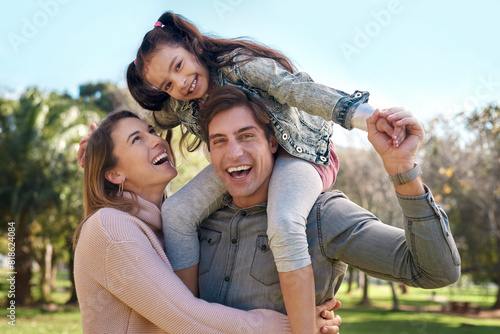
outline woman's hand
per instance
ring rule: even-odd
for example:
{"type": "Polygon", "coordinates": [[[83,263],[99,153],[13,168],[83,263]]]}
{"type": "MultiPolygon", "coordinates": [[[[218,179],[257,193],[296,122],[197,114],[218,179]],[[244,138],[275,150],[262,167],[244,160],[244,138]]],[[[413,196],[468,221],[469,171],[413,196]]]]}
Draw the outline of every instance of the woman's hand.
{"type": "Polygon", "coordinates": [[[78,162],[81,167],[84,168],[85,152],[87,144],[88,141],[90,137],[94,132],[97,128],[97,127],[96,123],[91,123],[90,126],[90,132],[86,137],[82,138],[79,144],[79,148],[77,156],[78,162]]]}
{"type": "Polygon", "coordinates": [[[317,333],[339,333],[339,327],[341,324],[341,319],[339,315],[334,315],[334,311],[341,307],[341,302],[334,299],[331,299],[316,307],[316,312],[318,316],[316,320],[317,333]]]}

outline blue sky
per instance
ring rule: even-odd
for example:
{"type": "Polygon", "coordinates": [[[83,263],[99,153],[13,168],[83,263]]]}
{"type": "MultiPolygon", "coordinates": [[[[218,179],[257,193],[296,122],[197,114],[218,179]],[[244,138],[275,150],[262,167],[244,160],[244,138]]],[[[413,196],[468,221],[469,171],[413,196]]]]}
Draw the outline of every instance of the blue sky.
{"type": "Polygon", "coordinates": [[[133,59],[142,38],[164,11],[170,10],[183,15],[194,23],[204,32],[226,37],[246,36],[282,51],[294,61],[299,69],[310,74],[314,80],[348,92],[358,89],[371,92],[370,103],[376,107],[404,106],[425,121],[441,113],[449,115],[500,100],[500,50],[498,18],[500,3],[492,0],[462,1],[399,0],[381,1],[212,0],[204,1],[179,0],[175,1],[146,0],[140,1],[54,0],[26,1],[0,0],[0,95],[15,94],[30,86],[37,86],[45,90],[67,91],[75,97],[79,84],[106,80],[125,86],[124,74],[126,66],[133,59]]]}

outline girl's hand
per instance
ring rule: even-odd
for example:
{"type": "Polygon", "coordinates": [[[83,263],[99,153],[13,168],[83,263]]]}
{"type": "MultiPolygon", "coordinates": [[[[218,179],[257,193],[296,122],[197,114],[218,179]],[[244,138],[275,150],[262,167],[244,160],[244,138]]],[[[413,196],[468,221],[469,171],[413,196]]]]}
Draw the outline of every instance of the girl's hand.
{"type": "Polygon", "coordinates": [[[341,324],[341,319],[339,315],[334,315],[333,311],[338,309],[341,305],[340,301],[333,299],[331,299],[316,307],[316,311],[318,315],[318,317],[316,321],[317,333],[339,333],[339,327],[341,324]]]}
{"type": "Polygon", "coordinates": [[[384,109],[380,112],[380,116],[376,123],[377,130],[380,132],[384,132],[390,137],[389,142],[394,148],[398,147],[402,144],[406,137],[406,129],[404,125],[402,126],[396,124],[388,117],[394,114],[399,112],[404,111],[404,108],[395,107],[395,108],[384,109]]]}
{"type": "Polygon", "coordinates": [[[385,132],[379,131],[376,125],[382,116],[378,109],[367,119],[368,131],[368,139],[382,159],[387,172],[390,175],[406,172],[414,167],[415,156],[425,136],[422,125],[409,111],[400,109],[387,117],[388,121],[396,126],[405,126],[406,138],[397,148],[390,144],[390,138],[385,132]]]}
{"type": "Polygon", "coordinates": [[[394,120],[395,119],[390,116],[405,111],[405,109],[400,107],[395,107],[387,109],[383,109],[381,115],[384,118],[391,124],[394,130],[391,138],[393,142],[392,143],[395,148],[402,144],[405,139],[407,134],[407,130],[405,125],[397,125],[394,120]]]}
{"type": "Polygon", "coordinates": [[[88,141],[90,137],[94,132],[97,128],[97,127],[96,123],[91,123],[90,126],[90,131],[91,131],[86,137],[82,138],[79,144],[79,148],[77,156],[78,162],[81,167],[84,168],[84,164],[85,152],[87,144],[88,141]]]}

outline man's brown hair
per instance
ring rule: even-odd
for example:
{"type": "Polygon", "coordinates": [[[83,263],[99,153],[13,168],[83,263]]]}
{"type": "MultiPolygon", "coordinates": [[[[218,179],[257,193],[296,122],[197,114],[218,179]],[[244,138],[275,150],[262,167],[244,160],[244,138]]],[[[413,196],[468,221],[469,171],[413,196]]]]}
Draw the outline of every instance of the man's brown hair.
{"type": "Polygon", "coordinates": [[[200,111],[198,118],[198,122],[201,128],[202,134],[208,145],[208,150],[210,150],[208,127],[214,116],[219,113],[235,107],[248,107],[253,113],[255,120],[264,131],[268,140],[274,134],[271,122],[271,117],[266,106],[261,99],[255,97],[249,93],[233,86],[223,86],[215,88],[210,94],[210,96],[200,111]]]}

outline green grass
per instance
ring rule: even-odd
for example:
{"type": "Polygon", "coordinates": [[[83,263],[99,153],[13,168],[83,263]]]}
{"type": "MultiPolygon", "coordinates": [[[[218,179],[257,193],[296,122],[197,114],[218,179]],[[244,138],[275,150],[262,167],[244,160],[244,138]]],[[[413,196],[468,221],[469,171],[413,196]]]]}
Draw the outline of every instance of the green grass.
{"type": "Polygon", "coordinates": [[[36,333],[59,334],[77,334],[82,333],[81,326],[81,318],[79,310],[77,306],[65,306],[60,308],[57,312],[45,312],[39,308],[16,308],[16,326],[14,327],[8,324],[9,319],[2,314],[2,320],[0,323],[0,332],[8,334],[32,334],[36,333]]]}
{"type": "Polygon", "coordinates": [[[341,333],[348,333],[352,334],[363,333],[376,334],[380,333],[403,334],[415,333],[422,334],[435,334],[448,333],[459,334],[470,333],[479,334],[500,333],[500,319],[473,319],[457,315],[449,315],[439,313],[442,304],[448,305],[448,301],[466,301],[488,309],[494,302],[496,290],[487,290],[478,286],[458,287],[451,287],[433,290],[427,290],[412,288],[408,288],[408,293],[403,295],[398,289],[399,305],[410,306],[414,311],[389,311],[392,307],[392,294],[389,286],[385,283],[381,285],[370,284],[369,295],[373,306],[369,307],[358,305],[362,295],[361,289],[355,290],[347,295],[347,284],[343,284],[341,289],[336,298],[342,301],[342,307],[336,313],[342,317],[341,333]]]}
{"type": "MultiPolygon", "coordinates": [[[[403,295],[398,288],[398,295],[401,307],[406,309],[410,308],[414,311],[401,311],[393,312],[389,310],[392,305],[392,296],[391,291],[387,283],[370,285],[369,295],[373,305],[369,307],[357,305],[361,299],[362,290],[356,289],[347,295],[347,285],[345,282],[336,297],[342,301],[342,308],[336,312],[342,317],[341,333],[398,334],[464,334],[468,333],[479,334],[500,333],[500,319],[473,319],[460,316],[447,315],[436,312],[441,309],[441,304],[450,300],[459,301],[468,301],[485,309],[490,307],[495,301],[496,289],[488,289],[484,287],[469,285],[462,287],[455,286],[434,290],[427,290],[408,288],[408,293],[403,295]]],[[[16,308],[16,327],[8,325],[7,311],[4,307],[6,299],[5,291],[0,291],[0,303],[2,307],[0,313],[0,333],[23,334],[43,333],[60,334],[64,333],[73,334],[81,333],[81,317],[77,306],[66,306],[62,304],[69,298],[69,292],[64,289],[70,287],[67,278],[67,273],[62,272],[58,274],[57,285],[57,292],[53,293],[53,299],[57,308],[56,312],[44,311],[42,307],[26,308],[16,308]]],[[[2,271],[0,275],[3,281],[2,271]]]]}
{"type": "MultiPolygon", "coordinates": [[[[53,304],[49,305],[57,310],[49,311],[47,306],[16,308],[16,316],[15,327],[7,323],[11,320],[6,317],[7,311],[5,307],[7,299],[7,292],[3,283],[0,292],[0,303],[1,307],[0,316],[0,333],[25,334],[41,333],[60,334],[77,334],[82,333],[81,326],[81,317],[79,309],[77,305],[64,305],[70,296],[68,289],[71,285],[67,271],[61,271],[57,272],[56,289],[51,295],[53,304]]],[[[4,283],[7,276],[7,271],[0,268],[0,282],[4,283]]],[[[39,296],[39,292],[35,286],[32,290],[35,298],[39,296]]]]}

